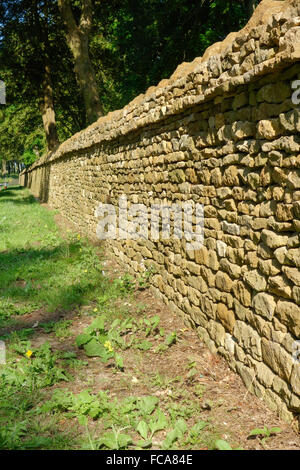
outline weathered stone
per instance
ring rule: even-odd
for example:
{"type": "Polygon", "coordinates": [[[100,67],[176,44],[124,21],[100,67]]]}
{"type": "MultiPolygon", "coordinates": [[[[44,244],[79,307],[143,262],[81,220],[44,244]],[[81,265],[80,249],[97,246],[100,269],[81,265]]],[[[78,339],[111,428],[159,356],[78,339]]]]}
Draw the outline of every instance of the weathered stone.
{"type": "Polygon", "coordinates": [[[250,287],[259,292],[261,291],[265,291],[266,287],[267,284],[265,279],[264,276],[260,275],[257,270],[253,270],[253,271],[246,272],[243,277],[245,281],[250,287]]]}
{"type": "Polygon", "coordinates": [[[236,166],[232,166],[231,164],[225,171],[223,177],[223,183],[227,186],[235,186],[239,185],[239,179],[238,172],[236,166]]]}
{"type": "Polygon", "coordinates": [[[276,218],[281,221],[288,221],[293,219],[293,205],[291,204],[278,204],[276,212],[276,218]]]}
{"type": "MultiPolygon", "coordinates": [[[[203,278],[199,276],[189,276],[187,279],[187,283],[192,287],[197,290],[198,290],[202,293],[203,293],[207,292],[208,288],[208,287],[203,278]]],[[[187,289],[183,281],[177,279],[177,286],[179,281],[182,286],[181,290],[182,289],[187,289]]],[[[186,295],[186,292],[185,294],[182,295],[186,295]]]]}
{"type": "Polygon", "coordinates": [[[283,400],[287,403],[289,402],[291,397],[291,393],[287,386],[286,382],[277,376],[274,377],[273,385],[273,389],[279,396],[283,398],[283,400]]]}
{"type": "Polygon", "coordinates": [[[234,235],[239,235],[240,233],[240,228],[237,224],[229,223],[226,221],[222,221],[221,226],[222,226],[222,230],[227,233],[234,235]]]}
{"type": "Polygon", "coordinates": [[[213,250],[209,250],[208,253],[208,259],[207,264],[208,268],[212,269],[213,271],[217,271],[219,268],[219,264],[217,255],[215,251],[213,250]]]}
{"type": "Polygon", "coordinates": [[[300,187],[300,171],[292,171],[294,172],[290,172],[287,178],[287,184],[293,189],[299,189],[300,187]]]}
{"type": "Polygon", "coordinates": [[[241,140],[254,135],[255,133],[255,126],[253,123],[249,122],[238,121],[233,124],[232,129],[232,135],[235,141],[236,140],[241,140]]]}
{"type": "Polygon", "coordinates": [[[286,245],[288,238],[287,236],[282,236],[278,235],[271,231],[267,230],[263,230],[262,233],[261,238],[262,242],[266,244],[268,248],[275,249],[286,245]]]}
{"type": "Polygon", "coordinates": [[[273,296],[270,295],[265,293],[259,293],[253,297],[252,306],[257,314],[260,315],[269,320],[272,320],[275,311],[276,305],[276,303],[273,296]]]}
{"type": "Polygon", "coordinates": [[[279,82],[279,83],[270,84],[266,85],[260,90],[259,91],[256,98],[258,102],[266,101],[268,103],[279,103],[290,97],[291,90],[287,84],[283,84],[279,82]]]}
{"type": "Polygon", "coordinates": [[[279,301],[276,308],[276,313],[279,318],[284,324],[288,326],[291,332],[295,334],[296,338],[300,336],[300,307],[291,302],[283,301],[279,301]]]}
{"type": "Polygon", "coordinates": [[[234,283],[232,288],[233,292],[233,293],[236,298],[243,306],[247,307],[251,305],[251,294],[249,290],[244,284],[243,282],[239,281],[238,281],[234,283]]]}
{"type": "Polygon", "coordinates": [[[257,362],[255,366],[256,371],[258,379],[264,386],[268,387],[268,388],[272,386],[275,375],[274,374],[269,367],[267,367],[264,363],[260,362],[257,362]]]}
{"type": "Polygon", "coordinates": [[[275,277],[270,277],[268,282],[268,286],[267,291],[282,297],[290,299],[292,294],[292,290],[289,284],[286,283],[282,277],[283,276],[273,276],[275,277]]]}
{"type": "Polygon", "coordinates": [[[255,377],[255,373],[254,370],[240,363],[238,363],[236,367],[237,371],[241,377],[246,387],[248,388],[252,387],[253,382],[255,377]]]}
{"type": "Polygon", "coordinates": [[[274,251],[274,255],[277,261],[282,265],[286,263],[287,255],[287,248],[284,246],[279,248],[274,251]]]}
{"type": "Polygon", "coordinates": [[[225,257],[226,255],[226,251],[227,247],[226,243],[225,243],[220,240],[218,240],[217,243],[217,249],[219,257],[225,257]]]}
{"type": "Polygon", "coordinates": [[[295,362],[292,372],[291,377],[291,385],[294,392],[295,393],[300,397],[300,365],[299,361],[297,362],[295,362]]]}
{"type": "Polygon", "coordinates": [[[217,307],[217,316],[225,328],[225,329],[231,333],[233,332],[235,322],[235,318],[234,313],[232,310],[228,310],[228,309],[225,304],[221,303],[219,303],[217,307]]]}
{"type": "Polygon", "coordinates": [[[194,253],[196,263],[203,264],[207,265],[208,259],[208,251],[206,247],[204,246],[202,246],[199,250],[195,250],[194,253]]]}
{"type": "Polygon", "coordinates": [[[287,250],[286,257],[287,262],[296,266],[298,267],[296,268],[300,268],[300,249],[298,248],[294,249],[291,249],[287,250]]]}
{"type": "Polygon", "coordinates": [[[216,287],[220,289],[221,291],[230,292],[232,287],[232,281],[228,275],[227,274],[220,271],[216,273],[216,287]]]}
{"type": "Polygon", "coordinates": [[[298,287],[294,286],[292,290],[292,294],[293,298],[298,305],[300,305],[300,287],[296,286],[298,287]]]}
{"type": "Polygon", "coordinates": [[[257,130],[257,137],[261,139],[264,139],[271,140],[279,136],[281,132],[281,127],[280,123],[278,119],[272,119],[270,120],[262,120],[258,123],[257,130]]]}
{"type": "Polygon", "coordinates": [[[220,268],[227,273],[230,277],[234,277],[235,279],[239,279],[241,274],[241,267],[235,264],[231,263],[226,259],[225,258],[220,261],[220,268]]]}
{"type": "Polygon", "coordinates": [[[246,353],[251,355],[254,359],[261,360],[261,341],[260,337],[256,331],[252,328],[241,321],[236,321],[234,328],[234,332],[233,333],[238,342],[242,346],[246,353]]]}
{"type": "Polygon", "coordinates": [[[246,264],[247,264],[252,268],[257,268],[258,266],[259,259],[257,255],[257,252],[248,252],[246,258],[246,264]]]}
{"type": "Polygon", "coordinates": [[[212,354],[216,354],[217,353],[217,349],[214,343],[214,341],[212,341],[208,333],[207,332],[206,328],[200,327],[200,325],[197,329],[198,334],[200,339],[206,344],[212,354]]]}
{"type": "Polygon", "coordinates": [[[215,303],[211,301],[211,299],[206,295],[202,295],[200,298],[200,309],[207,315],[212,319],[215,319],[216,317],[216,311],[217,307],[215,303]]]}
{"type": "Polygon", "coordinates": [[[215,321],[211,320],[210,320],[207,326],[207,330],[210,336],[214,341],[217,346],[224,346],[225,338],[225,330],[223,326],[219,323],[215,321]]]}
{"type": "Polygon", "coordinates": [[[280,265],[273,260],[259,260],[258,264],[258,268],[260,272],[261,272],[265,275],[270,276],[274,276],[280,272],[280,265]]]}
{"type": "Polygon", "coordinates": [[[268,341],[267,339],[263,338],[261,342],[262,353],[262,357],[265,363],[277,374],[283,379],[288,381],[290,380],[293,363],[292,357],[278,344],[274,342],[268,341]]]}
{"type": "MultiPolygon", "coordinates": [[[[188,287],[187,292],[187,294],[188,298],[193,305],[199,306],[199,299],[200,295],[199,291],[195,289],[192,287],[188,287]]],[[[171,297],[170,294],[169,297],[171,297]]]]}
{"type": "Polygon", "coordinates": [[[293,394],[292,393],[289,404],[289,408],[293,411],[299,413],[300,409],[300,397],[297,396],[293,394]]]}

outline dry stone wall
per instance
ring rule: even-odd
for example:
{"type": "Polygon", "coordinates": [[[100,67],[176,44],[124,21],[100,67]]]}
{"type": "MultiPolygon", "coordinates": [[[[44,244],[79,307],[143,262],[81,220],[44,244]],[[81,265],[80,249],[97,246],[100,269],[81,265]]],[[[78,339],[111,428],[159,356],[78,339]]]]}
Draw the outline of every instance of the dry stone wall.
{"type": "Polygon", "coordinates": [[[119,205],[119,196],[125,194],[129,203],[143,203],[148,209],[152,203],[199,203],[204,205],[204,243],[200,250],[186,251],[186,240],[168,239],[107,240],[106,245],[130,271],[141,272],[152,267],[151,286],[171,307],[197,329],[200,336],[210,349],[223,355],[253,393],[262,398],[286,420],[300,414],[300,362],[295,353],[300,335],[300,107],[295,104],[295,81],[300,79],[300,7],[296,0],[272,3],[276,8],[275,15],[253,22],[242,32],[232,35],[209,54],[179,68],[169,81],[164,81],[135,100],[122,110],[111,113],[64,143],[53,153],[45,156],[21,175],[21,183],[29,187],[36,196],[56,208],[82,232],[95,238],[98,221],[96,210],[100,202],[119,205]]]}

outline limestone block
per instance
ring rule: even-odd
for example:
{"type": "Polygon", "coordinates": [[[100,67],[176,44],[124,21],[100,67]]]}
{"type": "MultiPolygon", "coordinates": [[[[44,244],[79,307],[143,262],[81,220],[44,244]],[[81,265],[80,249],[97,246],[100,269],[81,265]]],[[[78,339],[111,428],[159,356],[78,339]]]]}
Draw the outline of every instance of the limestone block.
{"type": "Polygon", "coordinates": [[[252,306],[257,314],[258,315],[260,315],[268,320],[272,320],[273,316],[275,312],[276,304],[274,297],[266,293],[257,293],[253,298],[252,302],[252,306]]]}

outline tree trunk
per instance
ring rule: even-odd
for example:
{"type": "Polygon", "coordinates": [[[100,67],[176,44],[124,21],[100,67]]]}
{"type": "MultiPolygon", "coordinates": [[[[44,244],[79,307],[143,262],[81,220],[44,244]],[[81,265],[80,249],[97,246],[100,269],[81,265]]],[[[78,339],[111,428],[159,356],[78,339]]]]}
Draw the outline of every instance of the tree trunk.
{"type": "Polygon", "coordinates": [[[81,91],[84,100],[87,124],[90,124],[103,115],[103,112],[98,92],[94,70],[89,55],[89,35],[92,24],[92,7],[91,0],[83,0],[83,5],[79,25],[76,23],[69,0],[58,0],[58,5],[66,27],[66,35],[67,43],[72,53],[74,61],[74,68],[76,79],[81,91]]]}
{"type": "Polygon", "coordinates": [[[50,65],[46,63],[44,71],[44,79],[42,83],[42,97],[40,103],[40,107],[42,115],[43,124],[46,136],[47,146],[49,151],[55,150],[59,144],[59,141],[57,133],[55,114],[53,100],[53,92],[50,73],[50,65]]]}
{"type": "Polygon", "coordinates": [[[6,160],[2,159],[2,176],[5,176],[7,172],[6,169],[6,160]]]}

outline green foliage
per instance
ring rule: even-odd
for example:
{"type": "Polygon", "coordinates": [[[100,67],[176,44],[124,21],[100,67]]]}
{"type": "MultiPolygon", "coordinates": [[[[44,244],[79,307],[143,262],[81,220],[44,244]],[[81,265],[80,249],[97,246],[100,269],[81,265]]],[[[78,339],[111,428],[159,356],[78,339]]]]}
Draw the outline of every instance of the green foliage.
{"type": "Polygon", "coordinates": [[[101,439],[100,439],[98,444],[99,448],[103,447],[107,449],[116,450],[120,450],[125,449],[129,446],[128,445],[132,443],[132,440],[130,436],[122,433],[120,431],[116,431],[114,427],[113,426],[113,430],[110,432],[106,432],[101,439]]]}
{"type": "Polygon", "coordinates": [[[39,325],[44,329],[46,333],[49,333],[54,332],[56,337],[59,338],[63,339],[68,337],[72,335],[71,330],[70,332],[69,328],[72,324],[72,320],[61,320],[56,322],[54,321],[49,322],[44,324],[42,323],[39,325]]]}
{"type": "Polygon", "coordinates": [[[282,432],[281,428],[277,427],[273,427],[269,428],[266,426],[262,427],[264,428],[256,428],[252,430],[249,434],[249,436],[263,436],[267,438],[268,438],[272,435],[274,435],[282,432]]]}
{"type": "Polygon", "coordinates": [[[111,331],[105,329],[104,318],[96,318],[89,327],[87,327],[83,333],[77,336],[76,343],[78,347],[83,347],[85,352],[88,357],[99,357],[103,363],[107,363],[111,359],[115,359],[115,366],[118,368],[123,369],[124,365],[121,356],[114,351],[114,348],[111,342],[111,331]]]}
{"type": "Polygon", "coordinates": [[[173,331],[166,337],[164,343],[159,345],[156,349],[156,352],[159,353],[165,352],[166,350],[174,344],[176,343],[177,339],[177,335],[176,331],[173,331]]]}
{"type": "Polygon", "coordinates": [[[135,288],[135,282],[134,278],[127,273],[123,274],[125,275],[119,277],[119,278],[114,280],[114,283],[120,293],[125,295],[128,293],[132,293],[135,288]]]}
{"type": "MultiPolygon", "coordinates": [[[[110,359],[114,358],[116,368],[123,369],[124,366],[122,357],[116,351],[117,348],[126,349],[130,347],[141,350],[146,351],[152,348],[153,344],[149,340],[137,338],[135,335],[132,335],[130,342],[127,344],[123,337],[129,332],[135,333],[138,331],[147,337],[151,334],[156,334],[159,322],[159,318],[156,314],[154,317],[143,319],[137,322],[132,318],[128,318],[124,320],[115,319],[107,329],[105,326],[105,316],[96,318],[89,327],[86,328],[76,339],[76,343],[79,348],[83,347],[87,356],[94,357],[100,357],[103,363],[107,363],[110,359]]],[[[123,292],[121,289],[121,296],[123,292]]]]}
{"type": "Polygon", "coordinates": [[[2,112],[2,118],[0,115],[0,159],[5,157],[5,160],[16,160],[23,161],[27,166],[32,163],[46,150],[44,133],[39,110],[35,108],[35,104],[29,105],[23,103],[21,104],[15,104],[5,107],[2,112]]]}
{"type": "Polygon", "coordinates": [[[239,30],[249,20],[249,14],[247,1],[235,2],[228,0],[219,0],[202,2],[195,0],[143,0],[137,3],[130,0],[112,2],[105,0],[95,2],[95,15],[94,19],[96,36],[91,42],[91,53],[104,103],[105,109],[110,109],[110,102],[116,107],[121,107],[152,85],[156,85],[161,79],[169,77],[181,62],[194,60],[194,58],[202,55],[206,48],[215,42],[224,39],[229,32],[239,30]],[[96,63],[101,63],[102,67],[97,67],[96,63]],[[103,78],[104,74],[106,78],[105,83],[103,78]]]}
{"type": "Polygon", "coordinates": [[[282,432],[281,428],[277,427],[273,427],[269,428],[266,426],[262,427],[264,428],[256,428],[252,430],[249,434],[249,437],[254,437],[258,436],[262,438],[262,444],[264,448],[265,446],[265,444],[268,439],[273,435],[274,435],[278,434],[282,432]]]}
{"type": "MultiPolygon", "coordinates": [[[[76,417],[81,425],[86,427],[89,443],[87,448],[117,450],[130,448],[143,449],[152,447],[155,433],[165,432],[166,437],[162,440],[161,449],[171,449],[176,448],[176,442],[180,441],[186,446],[200,441],[202,431],[208,426],[208,422],[198,421],[189,432],[186,420],[182,417],[174,419],[161,408],[158,398],[154,396],[145,396],[141,398],[129,397],[122,400],[111,399],[107,393],[102,391],[96,395],[85,390],[76,395],[70,392],[64,392],[56,389],[50,401],[44,403],[39,409],[39,413],[48,413],[52,414],[65,413],[66,417],[72,418],[76,417]],[[89,419],[99,420],[104,424],[104,428],[110,430],[101,433],[101,437],[92,439],[89,430],[89,419]]],[[[182,415],[186,414],[182,409],[182,415]]]]}
{"type": "MultiPolygon", "coordinates": [[[[32,389],[50,386],[59,381],[67,381],[71,378],[66,371],[57,366],[58,355],[51,350],[50,345],[46,342],[38,349],[33,351],[32,358],[23,357],[23,358],[5,367],[1,374],[1,378],[3,385],[13,386],[16,385],[32,389]]],[[[11,345],[11,350],[19,354],[24,356],[29,349],[30,351],[30,342],[24,340],[20,340],[11,345]]]]}
{"type": "Polygon", "coordinates": [[[1,398],[0,409],[0,449],[19,449],[54,448],[63,448],[70,443],[69,439],[57,432],[51,423],[43,425],[36,422],[33,410],[40,398],[40,389],[51,386],[62,381],[67,381],[71,378],[68,372],[58,365],[58,353],[53,353],[47,342],[32,351],[29,358],[26,354],[31,343],[22,337],[21,333],[10,338],[10,342],[7,342],[8,347],[7,364],[0,366],[0,394],[1,398]],[[57,434],[53,438],[53,432],[57,434]]]}
{"type": "Polygon", "coordinates": [[[150,268],[150,269],[145,270],[142,274],[138,279],[138,284],[140,289],[142,290],[148,288],[150,285],[150,280],[153,274],[154,274],[154,269],[152,265],[150,268]]]}

